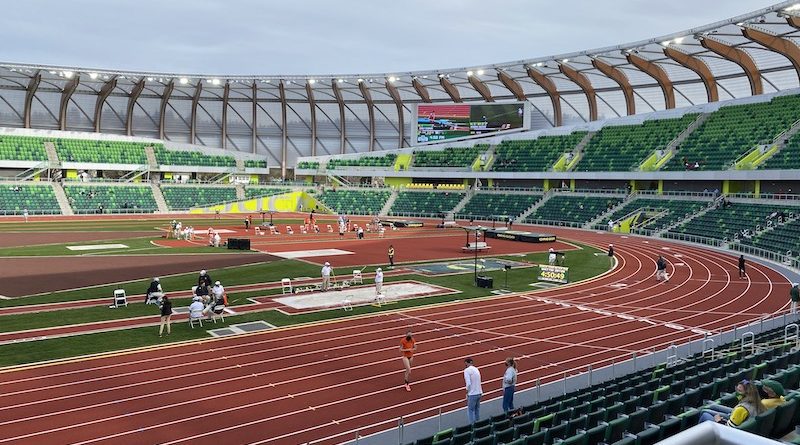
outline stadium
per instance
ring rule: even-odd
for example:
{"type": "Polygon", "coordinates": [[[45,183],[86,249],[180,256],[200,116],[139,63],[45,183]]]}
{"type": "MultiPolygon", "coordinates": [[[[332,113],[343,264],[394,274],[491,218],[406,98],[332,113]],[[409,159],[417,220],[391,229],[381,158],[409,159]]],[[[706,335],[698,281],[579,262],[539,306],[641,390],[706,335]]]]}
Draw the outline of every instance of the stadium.
{"type": "Polygon", "coordinates": [[[613,46],[507,62],[427,70],[296,75],[233,75],[0,62],[0,415],[0,444],[88,444],[639,445],[800,443],[800,287],[800,4],[792,0],[698,27],[613,46]]]}

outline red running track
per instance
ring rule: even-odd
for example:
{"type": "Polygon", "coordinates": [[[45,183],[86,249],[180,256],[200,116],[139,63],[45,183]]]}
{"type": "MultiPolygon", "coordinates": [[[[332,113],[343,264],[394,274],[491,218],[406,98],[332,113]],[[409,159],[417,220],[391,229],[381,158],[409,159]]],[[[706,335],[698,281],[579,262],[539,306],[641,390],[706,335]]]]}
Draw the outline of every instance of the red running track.
{"type": "Polygon", "coordinates": [[[352,439],[355,430],[366,434],[394,426],[401,415],[408,421],[433,415],[438,407],[448,410],[463,407],[462,357],[473,356],[484,377],[484,399],[499,397],[503,358],[510,354],[520,358],[519,389],[529,389],[538,377],[545,383],[591,363],[600,366],[649,349],[701,337],[691,329],[713,331],[748,322],[785,307],[788,282],[778,272],[753,263],[746,281],[736,278],[736,257],[698,247],[673,244],[657,240],[557,229],[557,235],[604,247],[612,239],[618,252],[619,266],[604,276],[575,285],[523,295],[491,298],[395,312],[219,340],[212,340],[4,372],[0,374],[1,444],[116,444],[243,443],[262,444],[337,443],[352,439]],[[402,374],[397,348],[406,327],[414,330],[419,346],[413,370],[413,392],[401,390],[402,374]],[[655,257],[662,253],[669,262],[670,283],[655,282],[655,257]],[[551,301],[570,302],[568,307],[551,301]]]}

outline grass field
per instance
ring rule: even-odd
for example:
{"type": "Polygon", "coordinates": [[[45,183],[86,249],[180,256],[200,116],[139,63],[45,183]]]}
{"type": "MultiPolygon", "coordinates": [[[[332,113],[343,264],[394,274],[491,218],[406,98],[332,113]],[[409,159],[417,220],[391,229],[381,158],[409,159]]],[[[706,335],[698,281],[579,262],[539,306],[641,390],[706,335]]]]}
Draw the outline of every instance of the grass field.
{"type": "MultiPolygon", "coordinates": [[[[205,330],[191,329],[186,322],[174,323],[172,334],[167,338],[158,338],[156,327],[139,328],[0,345],[0,366],[14,365],[189,340],[208,338],[205,330]]],[[[371,306],[356,306],[352,312],[330,310],[291,315],[273,310],[226,317],[226,323],[215,327],[248,321],[263,320],[278,327],[334,319],[348,316],[491,296],[491,289],[476,288],[472,271],[465,273],[442,276],[427,276],[409,274],[387,277],[386,282],[412,279],[458,290],[456,294],[403,300],[379,307],[371,306]]],[[[146,316],[152,316],[155,323],[158,319],[158,307],[135,301],[125,308],[112,309],[96,307],[0,316],[0,332],[4,332],[146,316]]],[[[220,280],[227,286],[279,281],[284,276],[318,276],[320,267],[296,260],[281,260],[276,262],[228,268],[209,271],[214,280],[220,280]]],[[[143,292],[149,283],[149,279],[133,281],[9,300],[0,300],[0,307],[101,298],[110,298],[114,289],[122,287],[133,293],[143,292]]],[[[594,255],[600,251],[584,246],[579,250],[571,253],[567,258],[571,281],[575,282],[601,274],[608,269],[608,262],[604,255],[594,255]]],[[[530,284],[535,282],[537,269],[533,267],[521,267],[508,270],[508,289],[515,292],[533,290],[530,284]]],[[[189,289],[197,280],[196,272],[161,278],[165,292],[189,289]]],[[[227,292],[231,306],[249,303],[248,298],[279,293],[279,290],[257,290],[244,292],[227,292]]],[[[546,253],[534,253],[523,257],[515,256],[507,259],[535,264],[545,262],[546,253]]],[[[490,271],[485,274],[494,278],[495,287],[501,287],[505,281],[505,271],[490,271]]],[[[178,298],[173,301],[175,306],[187,306],[189,298],[178,298]]],[[[349,274],[351,267],[335,271],[342,276],[349,274]]],[[[366,273],[374,271],[374,267],[368,267],[366,273]]]]}

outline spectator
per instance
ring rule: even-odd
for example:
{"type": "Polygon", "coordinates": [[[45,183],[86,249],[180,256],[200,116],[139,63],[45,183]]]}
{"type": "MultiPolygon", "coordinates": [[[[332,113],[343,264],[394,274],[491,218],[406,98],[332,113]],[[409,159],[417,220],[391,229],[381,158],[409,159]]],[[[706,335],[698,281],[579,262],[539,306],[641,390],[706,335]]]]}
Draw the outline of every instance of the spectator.
{"type": "Polygon", "coordinates": [[[517,365],[515,360],[512,356],[505,360],[506,369],[504,374],[502,384],[503,392],[502,407],[507,416],[514,409],[514,405],[513,401],[516,383],[517,383],[517,365]]]}
{"type": "Polygon", "coordinates": [[[481,378],[480,372],[473,364],[472,358],[467,358],[465,361],[465,365],[464,376],[466,385],[468,414],[469,422],[473,424],[478,421],[480,417],[479,413],[480,401],[482,395],[481,378]]]}
{"type": "Polygon", "coordinates": [[[204,314],[204,306],[199,295],[192,298],[192,302],[189,307],[189,313],[190,319],[198,319],[203,318],[204,314]]]}
{"type": "MultiPolygon", "coordinates": [[[[701,415],[698,423],[714,420],[717,415],[726,418],[730,415],[734,408],[724,405],[712,404],[705,409],[701,415]]],[[[736,384],[735,391],[738,401],[741,401],[744,396],[747,385],[749,385],[749,380],[745,379],[736,384]]]]}
{"type": "Polygon", "coordinates": [[[168,297],[164,296],[161,302],[160,311],[161,316],[160,319],[159,337],[162,337],[164,328],[166,326],[167,335],[170,335],[171,331],[171,326],[172,304],[168,297]]]}
{"type": "Polygon", "coordinates": [[[800,300],[800,284],[794,282],[790,290],[791,310],[792,315],[797,313],[797,304],[800,300]]]}
{"type": "Polygon", "coordinates": [[[164,296],[163,290],[161,286],[159,277],[154,277],[149,286],[146,293],[145,305],[155,301],[159,304],[164,296]]]}
{"type": "MultiPolygon", "coordinates": [[[[733,409],[730,415],[727,419],[727,425],[733,427],[738,427],[751,416],[756,416],[762,413],[765,409],[758,390],[754,383],[750,383],[745,386],[744,395],[740,402],[733,409]]],[[[725,418],[718,413],[714,418],[716,422],[722,422],[725,418]]]]}
{"type": "Polygon", "coordinates": [[[764,379],[760,382],[761,388],[765,396],[762,399],[762,403],[765,409],[771,409],[783,404],[785,400],[784,396],[785,392],[783,385],[777,381],[769,379],[764,379]]]}

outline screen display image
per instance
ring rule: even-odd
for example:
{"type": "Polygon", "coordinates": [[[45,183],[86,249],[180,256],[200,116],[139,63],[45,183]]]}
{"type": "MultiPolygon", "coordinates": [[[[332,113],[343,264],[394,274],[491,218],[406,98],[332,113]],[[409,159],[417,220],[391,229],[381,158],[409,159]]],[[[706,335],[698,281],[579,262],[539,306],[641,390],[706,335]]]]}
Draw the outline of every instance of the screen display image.
{"type": "Polygon", "coordinates": [[[440,141],[507,130],[522,128],[524,120],[524,106],[518,103],[513,104],[492,104],[470,105],[466,104],[428,105],[418,105],[417,122],[417,143],[440,141]]]}

